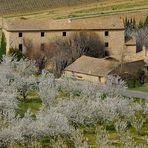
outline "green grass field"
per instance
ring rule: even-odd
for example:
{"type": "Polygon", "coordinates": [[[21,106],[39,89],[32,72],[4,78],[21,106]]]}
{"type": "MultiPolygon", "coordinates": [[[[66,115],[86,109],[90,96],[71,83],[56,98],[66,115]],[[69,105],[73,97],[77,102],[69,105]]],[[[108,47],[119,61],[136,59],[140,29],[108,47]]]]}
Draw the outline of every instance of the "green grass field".
{"type": "Polygon", "coordinates": [[[38,98],[33,98],[35,99],[30,99],[26,101],[20,101],[19,106],[18,115],[19,113],[22,117],[26,111],[29,110],[34,114],[38,111],[41,106],[41,100],[38,98]]]}
{"type": "Polygon", "coordinates": [[[138,91],[146,93],[148,93],[148,87],[143,87],[145,86],[142,87],[130,88],[130,90],[138,91]]]}

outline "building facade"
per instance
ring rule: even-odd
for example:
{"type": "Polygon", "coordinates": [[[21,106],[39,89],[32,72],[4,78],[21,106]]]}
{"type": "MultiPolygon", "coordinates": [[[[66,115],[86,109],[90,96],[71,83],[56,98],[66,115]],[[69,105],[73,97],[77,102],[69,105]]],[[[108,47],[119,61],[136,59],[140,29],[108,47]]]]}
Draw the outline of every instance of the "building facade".
{"type": "Polygon", "coordinates": [[[122,20],[114,20],[108,21],[110,20],[99,21],[99,18],[86,18],[88,19],[70,20],[50,20],[46,19],[38,20],[5,20],[4,23],[3,28],[3,32],[5,33],[7,45],[7,52],[8,54],[10,48],[15,48],[19,49],[24,52],[27,48],[34,48],[34,50],[44,50],[49,43],[58,38],[68,38],[72,33],[81,32],[95,32],[99,36],[105,47],[106,51],[108,51],[110,56],[115,56],[119,57],[120,54],[123,49],[125,43],[124,40],[124,28],[122,22],[122,20]]]}

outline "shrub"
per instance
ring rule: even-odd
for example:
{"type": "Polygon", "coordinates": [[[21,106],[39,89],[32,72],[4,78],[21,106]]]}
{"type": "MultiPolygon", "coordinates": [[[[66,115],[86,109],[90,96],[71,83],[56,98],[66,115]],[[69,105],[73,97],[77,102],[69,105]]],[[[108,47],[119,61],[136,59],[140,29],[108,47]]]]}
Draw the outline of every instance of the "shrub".
{"type": "Polygon", "coordinates": [[[129,88],[133,88],[142,86],[144,84],[144,80],[145,72],[141,69],[139,69],[136,73],[135,75],[131,75],[131,76],[132,77],[128,78],[127,83],[129,88]]]}
{"type": "Polygon", "coordinates": [[[140,81],[138,80],[136,80],[135,83],[135,87],[141,87],[142,85],[140,81]]]}
{"type": "Polygon", "coordinates": [[[127,83],[129,88],[134,88],[135,86],[135,80],[131,79],[132,80],[128,80],[127,83]]]}
{"type": "Polygon", "coordinates": [[[9,52],[8,54],[12,56],[14,56],[19,60],[24,57],[23,53],[21,53],[23,52],[16,48],[11,48],[10,47],[9,52]]]}

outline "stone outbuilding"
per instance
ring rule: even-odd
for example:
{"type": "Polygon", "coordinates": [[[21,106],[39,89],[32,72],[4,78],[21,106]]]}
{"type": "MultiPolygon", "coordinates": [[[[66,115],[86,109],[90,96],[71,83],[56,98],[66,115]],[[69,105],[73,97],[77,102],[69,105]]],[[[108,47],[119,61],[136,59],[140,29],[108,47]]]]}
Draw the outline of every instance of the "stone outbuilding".
{"type": "Polygon", "coordinates": [[[104,59],[100,59],[86,56],[82,56],[73,63],[66,68],[65,69],[63,73],[63,75],[67,77],[71,77],[82,80],[86,80],[96,82],[98,82],[102,84],[105,84],[107,80],[107,76],[115,73],[112,72],[115,71],[116,67],[117,69],[119,65],[119,62],[115,61],[108,60],[104,59]]]}

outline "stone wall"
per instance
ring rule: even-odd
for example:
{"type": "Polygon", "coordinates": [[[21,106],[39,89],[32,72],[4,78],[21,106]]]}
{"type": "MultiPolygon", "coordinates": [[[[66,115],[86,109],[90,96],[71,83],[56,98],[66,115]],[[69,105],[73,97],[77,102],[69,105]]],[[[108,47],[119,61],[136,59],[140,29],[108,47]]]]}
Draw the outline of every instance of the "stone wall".
{"type": "Polygon", "coordinates": [[[19,32],[8,32],[9,34],[9,36],[7,36],[10,44],[9,45],[7,48],[9,48],[6,50],[10,50],[8,49],[12,47],[15,48],[19,48],[19,44],[22,44],[23,46],[24,51],[26,47],[25,48],[24,41],[25,41],[30,44],[31,44],[32,47],[30,48],[33,48],[35,50],[40,50],[41,44],[46,44],[46,45],[51,41],[52,41],[58,37],[62,36],[62,32],[45,32],[45,36],[43,37],[41,37],[41,32],[37,32],[39,31],[35,32],[20,32],[22,33],[22,37],[19,37],[19,32]]]}
{"type": "Polygon", "coordinates": [[[89,81],[96,82],[103,84],[107,83],[106,82],[106,77],[104,76],[94,76],[92,75],[79,73],[75,72],[67,71],[65,70],[63,74],[63,75],[67,77],[71,77],[81,80],[85,80],[89,81]]]}
{"type": "Polygon", "coordinates": [[[135,61],[144,60],[146,61],[148,58],[148,52],[147,51],[148,49],[144,48],[143,49],[142,51],[136,53],[136,46],[132,46],[133,48],[130,47],[129,49],[129,45],[125,52],[124,61],[125,62],[131,62],[135,61]]]}
{"type": "MultiPolygon", "coordinates": [[[[36,31],[22,32],[22,37],[19,37],[19,32],[9,32],[5,31],[6,36],[8,45],[7,48],[7,52],[11,47],[15,48],[19,48],[19,44],[23,44],[23,39],[24,40],[30,40],[32,44],[33,45],[35,50],[40,50],[41,43],[42,45],[43,43],[48,45],[49,43],[55,39],[60,38],[67,38],[69,37],[71,33],[76,32],[80,32],[78,31],[66,31],[66,36],[63,36],[63,32],[65,32],[64,30],[62,31],[46,31],[44,37],[41,37],[41,33],[40,31],[36,31]],[[39,49],[37,49],[38,47],[39,49]]],[[[108,31],[108,35],[106,37],[105,33],[105,29],[104,31],[97,30],[99,31],[91,31],[97,33],[104,44],[107,43],[108,43],[108,47],[106,47],[106,50],[108,50],[111,56],[116,56],[118,59],[120,54],[123,49],[124,43],[124,30],[112,30],[108,31]]],[[[24,45],[23,45],[23,49],[25,49],[24,45]]],[[[88,32],[90,32],[89,30],[88,32]]]]}

